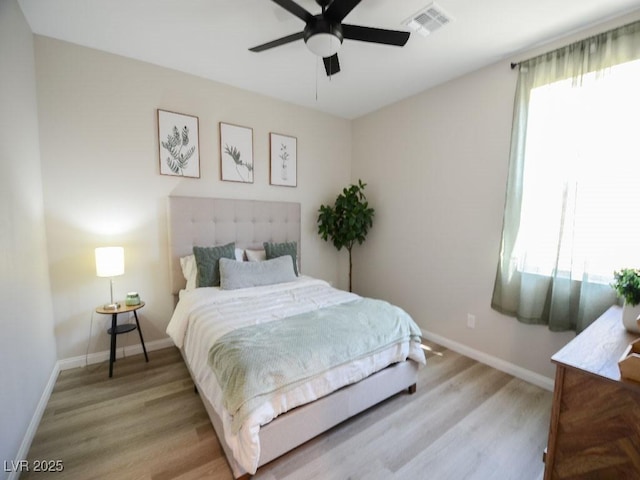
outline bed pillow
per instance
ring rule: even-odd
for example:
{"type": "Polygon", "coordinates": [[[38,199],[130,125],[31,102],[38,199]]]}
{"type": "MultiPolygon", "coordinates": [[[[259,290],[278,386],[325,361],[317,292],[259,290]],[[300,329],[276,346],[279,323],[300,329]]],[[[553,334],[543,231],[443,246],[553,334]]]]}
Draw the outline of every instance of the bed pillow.
{"type": "Polygon", "coordinates": [[[220,286],[219,260],[224,257],[235,261],[235,243],[230,243],[222,246],[206,247],[194,246],[193,249],[197,267],[197,287],[203,287],[220,286]]]}
{"type": "Polygon", "coordinates": [[[297,280],[293,268],[293,263],[289,257],[285,256],[281,256],[274,259],[258,262],[240,262],[223,258],[219,259],[220,279],[220,283],[221,289],[228,290],[276,284],[281,283],[288,282],[297,280]]]}
{"type": "Polygon", "coordinates": [[[260,261],[264,261],[268,258],[266,258],[266,253],[264,249],[246,249],[245,252],[248,261],[253,262],[260,261]]]}
{"type": "Polygon", "coordinates": [[[197,267],[195,259],[195,256],[192,254],[187,256],[180,258],[180,263],[183,275],[186,281],[186,285],[185,289],[190,290],[195,289],[197,284],[197,267]]]}
{"type": "Polygon", "coordinates": [[[293,241],[294,242],[272,243],[268,242],[264,242],[263,244],[266,254],[267,260],[283,256],[291,256],[293,262],[293,266],[294,272],[296,276],[298,275],[297,260],[297,242],[293,241]]]}
{"type": "MultiPolygon", "coordinates": [[[[183,275],[186,281],[185,289],[190,290],[195,289],[197,284],[197,266],[194,254],[193,254],[180,258],[180,263],[183,275]]],[[[244,261],[244,250],[239,248],[235,248],[235,259],[238,261],[244,261]]]]}

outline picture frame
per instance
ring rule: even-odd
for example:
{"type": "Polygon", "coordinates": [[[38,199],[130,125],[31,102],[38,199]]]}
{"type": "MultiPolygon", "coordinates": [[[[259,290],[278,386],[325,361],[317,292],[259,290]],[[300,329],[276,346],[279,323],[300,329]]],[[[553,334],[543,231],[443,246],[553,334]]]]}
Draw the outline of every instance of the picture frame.
{"type": "Polygon", "coordinates": [[[195,116],[165,110],[157,109],[158,135],[159,169],[161,175],[178,176],[194,178],[200,178],[199,118],[195,116]]]}
{"type": "Polygon", "coordinates": [[[297,187],[297,138],[292,136],[271,132],[270,137],[270,184],[280,186],[297,187]]]}
{"type": "Polygon", "coordinates": [[[221,122],[219,123],[220,139],[220,148],[221,180],[226,181],[231,181],[243,183],[254,183],[253,134],[252,128],[221,122]]]}

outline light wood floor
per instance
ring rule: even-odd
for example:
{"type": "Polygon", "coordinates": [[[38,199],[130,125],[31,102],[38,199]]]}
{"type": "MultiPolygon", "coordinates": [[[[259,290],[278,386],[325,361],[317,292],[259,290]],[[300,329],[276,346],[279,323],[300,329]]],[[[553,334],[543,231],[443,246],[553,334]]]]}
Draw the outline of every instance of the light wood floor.
{"type": "MultiPolygon", "coordinates": [[[[551,393],[436,345],[445,356],[429,356],[427,367],[420,371],[417,394],[400,394],[344,423],[262,468],[254,478],[270,479],[368,479],[539,480],[543,474],[542,452],[546,444],[551,404],[551,393]]],[[[29,460],[63,460],[64,472],[55,474],[23,473],[21,479],[41,478],[70,479],[232,479],[231,475],[214,432],[178,351],[172,348],[149,353],[148,365],[141,356],[119,359],[114,366],[114,378],[108,379],[108,363],[61,372],[29,452],[29,460]]]]}

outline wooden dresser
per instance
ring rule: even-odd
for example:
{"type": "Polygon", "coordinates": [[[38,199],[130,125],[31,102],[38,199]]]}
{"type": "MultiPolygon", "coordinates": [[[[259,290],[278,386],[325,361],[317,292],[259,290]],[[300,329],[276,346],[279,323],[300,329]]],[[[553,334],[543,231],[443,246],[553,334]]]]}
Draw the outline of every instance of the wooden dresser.
{"type": "Polygon", "coordinates": [[[621,379],[617,363],[629,343],[638,338],[623,328],[621,319],[622,309],[616,306],[611,308],[597,320],[551,358],[556,365],[556,374],[546,461],[544,479],[640,479],[640,383],[621,379]]]}

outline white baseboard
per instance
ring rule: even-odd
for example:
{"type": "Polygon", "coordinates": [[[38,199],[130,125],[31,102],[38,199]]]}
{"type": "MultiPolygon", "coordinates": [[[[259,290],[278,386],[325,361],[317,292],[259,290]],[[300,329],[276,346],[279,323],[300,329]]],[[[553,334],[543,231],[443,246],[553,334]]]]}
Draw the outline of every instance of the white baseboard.
{"type": "MultiPolygon", "coordinates": [[[[53,368],[48,381],[44,389],[36,408],[15,458],[18,460],[26,460],[32,442],[45,410],[60,371],[59,362],[56,362],[53,368]]],[[[21,474],[17,469],[9,473],[8,480],[17,480],[21,474]]]]}
{"type": "MultiPolygon", "coordinates": [[[[104,362],[109,360],[110,351],[104,351],[63,359],[58,361],[59,369],[61,371],[79,367],[84,367],[93,364],[104,362]]],[[[122,358],[126,356],[130,356],[143,353],[141,344],[137,344],[116,348],[116,358],[122,358]]],[[[147,352],[175,346],[173,342],[168,336],[167,338],[150,342],[144,342],[147,352]]]]}
{"type": "Polygon", "coordinates": [[[436,343],[456,352],[509,374],[540,387],[549,391],[553,391],[554,383],[553,379],[523,368],[499,358],[485,353],[437,334],[422,329],[423,338],[436,343]]]}

